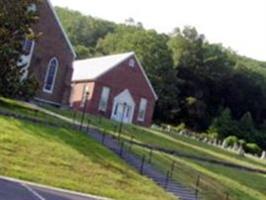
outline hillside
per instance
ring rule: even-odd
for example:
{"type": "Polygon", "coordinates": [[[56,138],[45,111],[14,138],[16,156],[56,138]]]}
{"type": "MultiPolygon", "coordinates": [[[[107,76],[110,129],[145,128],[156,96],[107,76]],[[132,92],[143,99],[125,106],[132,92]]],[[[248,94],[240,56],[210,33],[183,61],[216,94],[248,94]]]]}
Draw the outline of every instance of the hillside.
{"type": "MultiPolygon", "coordinates": [[[[172,197],[146,178],[142,177],[134,170],[128,166],[115,155],[99,144],[85,135],[79,133],[68,128],[59,128],[18,120],[12,118],[0,116],[0,161],[0,175],[12,177],[66,189],[123,200],[126,199],[138,200],[147,199],[151,200],[160,199],[174,199],[172,197]]],[[[17,107],[17,113],[23,113],[29,116],[33,116],[30,109],[20,106],[12,101],[11,107],[17,107]]],[[[0,111],[7,110],[7,106],[1,107],[0,111]]],[[[39,113],[38,116],[43,119],[44,114],[39,113]]],[[[45,119],[50,118],[47,115],[45,119]]],[[[59,120],[53,119],[59,123],[59,120]]]]}
{"type": "Polygon", "coordinates": [[[221,140],[231,135],[234,135],[243,140],[248,144],[256,143],[261,148],[266,148],[265,138],[266,138],[265,124],[266,118],[266,63],[238,55],[234,51],[225,48],[219,44],[210,44],[203,34],[198,33],[196,29],[188,26],[183,29],[176,28],[171,35],[160,34],[153,30],[146,30],[138,23],[129,25],[117,24],[89,16],[85,16],[78,12],[67,9],[57,7],[56,9],[68,34],[76,49],[79,58],[83,58],[131,51],[135,51],[137,55],[144,67],[159,97],[158,101],[155,108],[154,121],[159,124],[164,123],[176,125],[183,123],[188,128],[200,132],[206,132],[215,135],[221,140]]]}
{"type": "MultiPolygon", "coordinates": [[[[173,163],[175,163],[173,174],[173,179],[189,187],[195,188],[199,176],[200,178],[198,187],[200,196],[207,200],[222,199],[228,195],[231,200],[264,200],[266,197],[265,189],[266,187],[265,174],[256,172],[243,170],[242,167],[245,167],[256,170],[264,170],[266,173],[266,162],[255,158],[239,156],[238,154],[210,145],[176,134],[171,134],[155,129],[148,129],[135,126],[124,126],[123,130],[120,136],[115,130],[117,125],[115,122],[101,118],[87,115],[85,121],[89,120],[89,125],[97,128],[109,134],[123,138],[125,142],[125,149],[131,149],[132,152],[140,157],[145,155],[148,161],[151,157],[151,163],[166,175],[172,168],[173,163]],[[156,147],[165,148],[178,153],[175,155],[169,154],[156,150],[156,147]],[[134,142],[146,145],[150,145],[155,147],[151,155],[151,150],[142,146],[136,145],[131,145],[132,138],[134,142]],[[225,163],[237,165],[238,167],[231,167],[224,164],[225,163]],[[215,160],[217,163],[210,162],[209,160],[215,160]]],[[[50,107],[45,108],[71,118],[73,115],[73,111],[61,110],[50,107]]],[[[76,113],[75,120],[80,122],[81,114],[76,113]]]]}
{"type": "MultiPolygon", "coordinates": [[[[0,174],[64,188],[120,199],[131,199],[133,195],[135,199],[172,199],[160,189],[145,178],[138,176],[136,172],[126,165],[117,157],[103,147],[86,136],[69,128],[55,128],[27,122],[1,117],[0,124],[6,130],[1,132],[0,143],[1,153],[0,174]],[[29,172],[28,168],[34,166],[34,170],[29,172]]],[[[199,195],[204,199],[210,200],[228,198],[234,200],[264,200],[266,196],[265,190],[266,186],[265,174],[253,170],[261,170],[266,171],[266,162],[255,158],[239,156],[235,153],[176,134],[170,134],[157,129],[150,129],[129,125],[124,125],[121,135],[116,132],[118,124],[107,119],[86,115],[85,120],[89,125],[123,140],[125,151],[129,151],[141,158],[144,154],[151,164],[165,175],[173,168],[172,179],[190,188],[198,188],[199,195]],[[170,154],[159,151],[156,147],[168,149],[178,154],[170,154]],[[153,150],[146,147],[137,145],[137,143],[154,146],[153,150]],[[135,145],[130,144],[133,139],[135,145]],[[216,160],[215,164],[209,160],[216,160]],[[232,168],[231,164],[238,166],[232,168]],[[244,167],[251,170],[244,170],[244,167]]],[[[22,103],[5,99],[1,104],[1,110],[14,110],[18,113],[29,116],[34,116],[41,119],[45,119],[64,127],[68,126],[62,119],[46,114],[42,111],[34,112],[22,103]]],[[[71,119],[80,122],[81,114],[76,112],[73,116],[73,111],[46,106],[44,108],[71,119]]]]}

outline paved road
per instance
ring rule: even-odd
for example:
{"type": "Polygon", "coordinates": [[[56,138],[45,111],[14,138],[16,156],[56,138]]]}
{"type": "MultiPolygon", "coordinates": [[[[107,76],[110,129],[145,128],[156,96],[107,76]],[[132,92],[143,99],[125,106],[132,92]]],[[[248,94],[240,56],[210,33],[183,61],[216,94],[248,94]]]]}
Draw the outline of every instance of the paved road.
{"type": "Polygon", "coordinates": [[[52,189],[45,188],[37,186],[30,185],[25,183],[16,182],[2,179],[0,177],[0,200],[100,200],[100,198],[84,196],[82,195],[78,195],[66,192],[64,192],[52,189]]]}

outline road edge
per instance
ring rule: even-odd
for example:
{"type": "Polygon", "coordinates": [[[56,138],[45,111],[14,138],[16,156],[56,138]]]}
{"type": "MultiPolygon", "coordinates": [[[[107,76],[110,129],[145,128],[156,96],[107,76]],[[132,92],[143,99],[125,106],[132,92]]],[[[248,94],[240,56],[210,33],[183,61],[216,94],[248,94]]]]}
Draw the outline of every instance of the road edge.
{"type": "Polygon", "coordinates": [[[15,178],[5,176],[1,176],[0,174],[0,179],[8,181],[22,184],[26,184],[30,186],[37,187],[45,189],[52,190],[60,192],[79,196],[83,197],[94,198],[98,200],[112,200],[112,199],[104,197],[93,195],[83,193],[69,190],[65,189],[58,188],[41,184],[28,181],[22,180],[15,178]]]}

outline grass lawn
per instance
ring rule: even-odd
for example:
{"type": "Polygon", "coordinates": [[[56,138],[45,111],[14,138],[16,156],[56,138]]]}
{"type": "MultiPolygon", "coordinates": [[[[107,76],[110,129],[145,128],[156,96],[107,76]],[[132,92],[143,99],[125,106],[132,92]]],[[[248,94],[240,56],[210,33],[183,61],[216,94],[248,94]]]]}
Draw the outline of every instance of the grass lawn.
{"type": "MultiPolygon", "coordinates": [[[[229,194],[230,199],[243,200],[253,200],[257,199],[262,200],[266,199],[266,182],[265,175],[238,170],[219,165],[171,156],[157,152],[158,153],[154,153],[154,159],[153,163],[165,174],[170,170],[171,164],[174,160],[177,164],[174,176],[176,179],[189,186],[194,187],[198,176],[200,174],[201,180],[199,188],[204,198],[209,200],[216,199],[226,199],[226,194],[229,194]]],[[[123,128],[122,138],[129,139],[133,136],[136,141],[148,144],[158,145],[167,148],[176,150],[183,153],[187,153],[195,156],[229,162],[253,168],[266,170],[266,162],[260,160],[247,157],[241,157],[234,153],[181,136],[175,135],[169,135],[158,130],[142,128],[132,125],[128,125],[123,128]]],[[[114,126],[119,125],[112,121],[88,115],[91,124],[112,134],[118,134],[114,132],[114,126]]],[[[57,113],[65,115],[71,118],[74,114],[70,111],[53,108],[47,108],[57,113]]],[[[149,151],[145,149],[134,147],[134,152],[140,156],[145,155],[148,157],[149,151]]],[[[80,120],[80,114],[76,119],[80,120]]]]}
{"type": "MultiPolygon", "coordinates": [[[[266,183],[264,175],[234,169],[227,167],[219,165],[212,164],[204,162],[195,161],[187,159],[180,158],[163,153],[157,152],[153,152],[152,157],[152,164],[154,165],[164,173],[166,174],[171,168],[173,161],[175,162],[175,166],[173,175],[174,179],[191,187],[195,188],[198,177],[200,176],[200,180],[199,185],[200,194],[203,198],[207,200],[220,199],[226,199],[226,195],[228,194],[230,199],[239,200],[262,200],[266,199],[266,183]]],[[[141,156],[145,155],[148,159],[150,153],[147,149],[134,146],[132,150],[135,154],[141,156]]]]}
{"type": "Polygon", "coordinates": [[[148,200],[175,199],[170,195],[165,192],[151,181],[141,176],[134,170],[129,167],[115,155],[88,137],[77,132],[66,129],[50,128],[1,116],[0,119],[0,162],[0,174],[21,179],[77,191],[108,197],[115,199],[148,200]]]}
{"type": "MultiPolygon", "coordinates": [[[[148,144],[158,145],[172,149],[182,152],[189,153],[193,155],[199,156],[207,158],[214,159],[231,162],[254,168],[266,170],[266,162],[258,159],[254,159],[247,157],[241,157],[234,153],[206,144],[197,141],[192,139],[177,135],[173,136],[167,134],[159,131],[159,130],[143,128],[137,126],[131,125],[124,125],[123,132],[123,137],[129,138],[133,135],[136,140],[148,144]]],[[[87,115],[85,122],[87,122],[88,117],[90,124],[109,132],[110,133],[114,133],[114,129],[119,125],[116,122],[103,118],[87,115]]],[[[71,118],[73,117],[73,111],[60,109],[48,106],[45,106],[45,108],[54,112],[65,116],[71,118]]],[[[77,113],[75,119],[80,122],[81,113],[77,113]]]]}
{"type": "MultiPolygon", "coordinates": [[[[153,152],[153,164],[165,174],[170,170],[172,162],[176,162],[175,170],[173,175],[175,179],[190,187],[194,187],[198,177],[200,174],[200,186],[199,184],[200,193],[206,200],[220,199],[226,199],[226,194],[229,194],[229,199],[242,200],[262,200],[266,199],[266,176],[264,175],[234,169],[220,165],[197,161],[173,156],[158,152],[153,152]]],[[[229,162],[253,168],[266,170],[266,162],[260,160],[247,157],[242,157],[231,152],[178,135],[170,135],[159,130],[143,128],[132,125],[124,125],[122,135],[123,139],[129,139],[133,136],[135,141],[147,144],[158,145],[162,147],[172,149],[177,151],[195,156],[229,162]]],[[[118,123],[102,118],[89,115],[86,115],[85,123],[89,120],[89,124],[105,131],[110,134],[117,134],[115,130],[118,126],[118,123]]],[[[60,109],[52,107],[45,106],[46,109],[71,118],[73,117],[73,111],[60,109]]],[[[149,156],[149,150],[134,146],[133,150],[135,154],[140,156],[144,155],[149,156]]],[[[75,121],[80,121],[81,113],[76,113],[75,121]]]]}

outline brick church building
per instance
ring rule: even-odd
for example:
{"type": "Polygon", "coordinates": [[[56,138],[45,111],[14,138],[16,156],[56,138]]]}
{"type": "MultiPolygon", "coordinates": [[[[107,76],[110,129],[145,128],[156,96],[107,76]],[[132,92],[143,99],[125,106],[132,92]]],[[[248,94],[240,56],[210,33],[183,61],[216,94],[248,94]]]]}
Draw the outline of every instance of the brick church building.
{"type": "Polygon", "coordinates": [[[40,33],[42,35],[36,41],[26,40],[23,45],[23,52],[24,52],[18,65],[21,66],[23,74],[23,78],[27,78],[29,74],[33,74],[38,80],[40,87],[36,95],[35,100],[59,106],[64,105],[68,105],[71,89],[71,79],[73,71],[73,62],[76,56],[72,46],[66,34],[50,1],[51,0],[43,0],[42,3],[37,5],[33,4],[28,8],[31,11],[38,12],[39,19],[38,23],[34,25],[33,29],[36,33],[40,33]]]}
{"type": "Polygon", "coordinates": [[[133,52],[122,54],[82,60],[74,62],[74,71],[72,79],[72,90],[70,102],[72,107],[79,110],[86,109],[86,112],[96,115],[101,115],[116,121],[122,121],[125,123],[132,123],[144,126],[150,126],[152,122],[152,118],[154,110],[154,106],[157,99],[158,98],[143,68],[133,52]]]}

